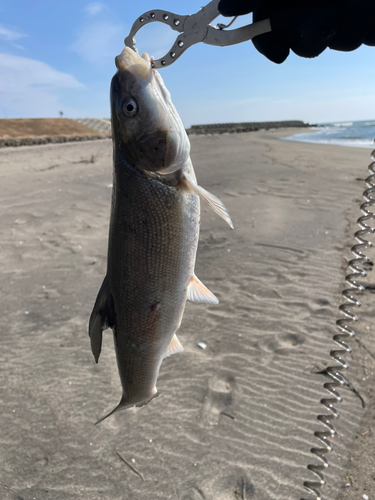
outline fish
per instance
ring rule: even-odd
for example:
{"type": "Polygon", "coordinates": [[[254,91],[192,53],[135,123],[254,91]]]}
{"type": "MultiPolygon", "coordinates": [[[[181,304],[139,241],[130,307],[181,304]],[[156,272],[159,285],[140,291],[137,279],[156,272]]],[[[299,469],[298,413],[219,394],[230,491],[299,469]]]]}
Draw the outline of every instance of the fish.
{"type": "Polygon", "coordinates": [[[107,273],[98,294],[89,322],[89,334],[92,352],[97,364],[101,352],[103,331],[112,328],[118,369],[122,387],[122,396],[119,404],[107,415],[99,419],[96,424],[120,410],[135,406],[141,407],[158,395],[156,384],[162,361],[166,357],[184,350],[176,334],[179,329],[187,300],[217,304],[219,299],[196,277],[194,270],[199,236],[200,216],[200,199],[206,203],[233,228],[227,209],[219,199],[198,185],[190,156],[190,143],[184,127],[161,76],[152,66],[152,59],[146,54],[140,55],[126,46],[115,60],[117,71],[112,79],[110,94],[113,152],[113,183],[107,259],[107,273]]]}

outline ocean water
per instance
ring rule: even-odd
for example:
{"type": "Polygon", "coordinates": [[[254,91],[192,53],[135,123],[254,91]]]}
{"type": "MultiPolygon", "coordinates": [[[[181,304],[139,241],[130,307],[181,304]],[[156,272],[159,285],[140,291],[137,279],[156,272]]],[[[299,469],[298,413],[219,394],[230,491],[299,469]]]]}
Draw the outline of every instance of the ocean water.
{"type": "Polygon", "coordinates": [[[310,133],[299,133],[281,139],[286,140],[313,143],[339,145],[348,147],[375,148],[374,140],[375,138],[375,120],[365,120],[361,121],[327,123],[315,127],[316,132],[310,133]]]}

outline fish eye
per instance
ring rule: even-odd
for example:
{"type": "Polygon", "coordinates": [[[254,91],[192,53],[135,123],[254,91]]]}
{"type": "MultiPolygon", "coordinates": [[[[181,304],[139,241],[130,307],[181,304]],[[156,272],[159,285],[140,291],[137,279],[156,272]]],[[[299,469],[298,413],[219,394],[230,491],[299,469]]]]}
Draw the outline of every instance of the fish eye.
{"type": "Polygon", "coordinates": [[[130,118],[135,116],[137,114],[138,110],[138,106],[135,100],[131,98],[127,98],[123,104],[122,109],[125,116],[130,118]]]}

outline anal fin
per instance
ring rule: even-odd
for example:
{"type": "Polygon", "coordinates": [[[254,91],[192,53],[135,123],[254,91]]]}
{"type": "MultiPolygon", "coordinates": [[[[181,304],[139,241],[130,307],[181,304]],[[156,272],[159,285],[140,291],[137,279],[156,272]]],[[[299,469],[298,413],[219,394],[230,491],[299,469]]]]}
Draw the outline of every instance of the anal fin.
{"type": "Polygon", "coordinates": [[[92,352],[97,363],[100,355],[102,343],[102,332],[109,327],[112,328],[114,323],[114,317],[111,305],[109,286],[107,277],[105,277],[97,297],[89,322],[89,333],[92,352]]]}
{"type": "Polygon", "coordinates": [[[219,302],[218,298],[197,278],[194,274],[189,281],[187,299],[194,302],[202,302],[212,304],[218,304],[219,302]]]}
{"type": "Polygon", "coordinates": [[[172,339],[170,343],[167,351],[164,357],[167,357],[173,354],[183,352],[183,347],[178,338],[176,334],[174,334],[172,339]]]}
{"type": "Polygon", "coordinates": [[[212,194],[207,191],[196,183],[194,178],[191,174],[184,172],[184,179],[187,184],[195,193],[199,195],[202,200],[209,205],[212,210],[218,215],[234,230],[234,227],[231,219],[227,209],[223,203],[219,198],[212,194]]]}

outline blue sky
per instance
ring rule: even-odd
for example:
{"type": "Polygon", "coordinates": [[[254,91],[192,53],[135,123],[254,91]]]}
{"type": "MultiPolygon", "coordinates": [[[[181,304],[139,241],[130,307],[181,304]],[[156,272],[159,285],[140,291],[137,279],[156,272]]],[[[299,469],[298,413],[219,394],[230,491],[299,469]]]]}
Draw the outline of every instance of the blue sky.
{"type": "MultiPolygon", "coordinates": [[[[135,2],[127,0],[111,0],[94,2],[79,0],[0,0],[0,118],[43,117],[58,117],[60,109],[66,117],[109,117],[109,83],[115,71],[114,58],[123,49],[123,41],[135,19],[147,10],[161,8],[181,14],[192,14],[200,8],[202,1],[142,0],[135,2]]],[[[185,125],[221,122],[299,119],[312,123],[368,119],[375,119],[375,68],[374,61],[375,47],[363,47],[349,54],[327,50],[316,59],[303,59],[292,54],[282,66],[274,64],[258,53],[250,42],[223,48],[199,44],[190,48],[175,64],[160,71],[185,125]]],[[[141,52],[145,51],[157,58],[165,54],[178,33],[156,22],[145,27],[136,36],[137,46],[141,52]]],[[[247,16],[233,27],[251,22],[251,17],[247,16]]]]}

